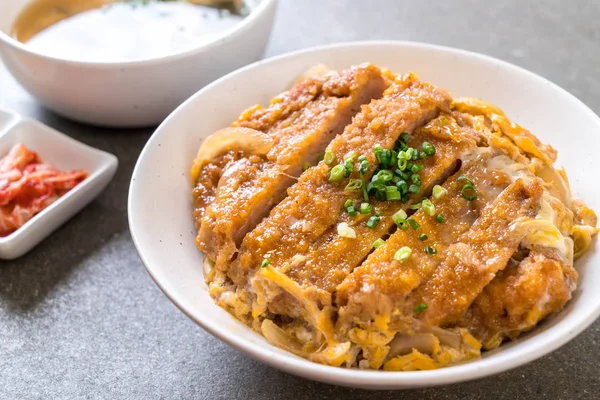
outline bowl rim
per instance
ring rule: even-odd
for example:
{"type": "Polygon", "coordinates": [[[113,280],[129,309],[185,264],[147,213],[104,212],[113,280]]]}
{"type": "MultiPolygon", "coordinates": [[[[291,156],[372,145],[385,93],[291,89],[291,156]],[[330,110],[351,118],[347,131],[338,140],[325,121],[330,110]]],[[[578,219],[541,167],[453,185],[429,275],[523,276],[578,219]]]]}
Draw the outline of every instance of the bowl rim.
{"type": "Polygon", "coordinates": [[[600,307],[591,310],[572,324],[558,324],[539,335],[538,340],[532,343],[528,351],[517,356],[503,357],[499,354],[493,358],[481,359],[445,368],[428,371],[394,372],[340,368],[318,364],[289,353],[290,358],[281,361],[270,352],[259,347],[250,339],[238,333],[232,333],[210,319],[197,318],[193,313],[177,301],[176,296],[165,289],[153,271],[153,264],[144,253],[140,237],[136,234],[136,222],[135,213],[131,199],[141,181],[139,177],[143,162],[161,131],[184,109],[205,93],[222,82],[247,71],[276,63],[283,59],[300,58],[309,53],[346,48],[357,48],[374,46],[398,49],[418,48],[460,56],[498,65],[512,72],[551,86],[558,91],[589,116],[595,123],[600,133],[600,117],[579,99],[558,85],[535,73],[513,64],[490,56],[458,48],[413,41],[375,40],[371,41],[352,41],[319,46],[298,50],[255,62],[230,73],[216,80],[195,93],[170,114],[157,128],[142,150],[134,169],[128,195],[128,220],[133,241],[140,258],[149,274],[156,284],[172,303],[193,321],[209,333],[233,347],[268,365],[295,375],[333,384],[372,389],[398,389],[436,386],[469,381],[504,372],[531,362],[554,351],[568,342],[592,324],[600,315],[600,307]]]}
{"type": "Polygon", "coordinates": [[[20,42],[0,29],[0,45],[3,43],[8,46],[32,56],[37,56],[47,61],[58,62],[72,66],[103,69],[129,67],[158,65],[177,61],[204,51],[208,51],[223,44],[226,41],[242,37],[245,32],[257,24],[261,16],[267,12],[271,7],[276,6],[277,0],[261,0],[251,13],[240,22],[233,27],[225,31],[210,41],[191,48],[186,50],[163,56],[139,59],[120,61],[84,61],[59,57],[35,51],[24,43],[20,42]]]}

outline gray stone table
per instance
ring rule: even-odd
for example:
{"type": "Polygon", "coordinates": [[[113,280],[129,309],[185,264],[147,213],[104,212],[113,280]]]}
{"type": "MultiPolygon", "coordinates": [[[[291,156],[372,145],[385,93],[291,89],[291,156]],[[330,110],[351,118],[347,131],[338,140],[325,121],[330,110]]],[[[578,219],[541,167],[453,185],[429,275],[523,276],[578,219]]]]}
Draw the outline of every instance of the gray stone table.
{"type": "MultiPolygon", "coordinates": [[[[6,70],[0,65],[0,105],[39,120],[83,142],[118,155],[121,164],[116,177],[100,197],[25,257],[12,262],[0,262],[0,399],[70,399],[74,398],[113,399],[253,398],[276,399],[376,398],[385,399],[600,399],[599,321],[559,351],[523,367],[491,378],[446,387],[402,392],[366,392],[311,382],[275,370],[239,353],[206,333],[176,309],[150,279],[138,257],[129,233],[126,215],[127,190],[134,163],[152,130],[108,130],[77,124],[46,111],[13,80],[6,70]]],[[[372,39],[414,40],[458,47],[488,54],[523,66],[563,86],[600,114],[600,3],[596,1],[495,1],[313,0],[282,0],[273,34],[266,56],[333,42],[372,39]]]]}

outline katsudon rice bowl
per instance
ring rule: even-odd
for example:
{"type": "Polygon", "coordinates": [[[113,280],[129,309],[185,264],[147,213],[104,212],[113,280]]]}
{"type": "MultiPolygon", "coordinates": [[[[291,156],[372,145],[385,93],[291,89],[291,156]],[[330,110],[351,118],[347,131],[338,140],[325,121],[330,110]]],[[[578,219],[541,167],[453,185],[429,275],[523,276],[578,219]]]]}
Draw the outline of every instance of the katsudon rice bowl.
{"type": "MultiPolygon", "coordinates": [[[[589,275],[599,277],[579,264],[595,256],[596,198],[580,192],[581,171],[563,167],[564,138],[546,131],[527,109],[503,100],[507,87],[495,91],[469,81],[468,67],[480,71],[500,65],[497,80],[530,79],[532,87],[550,84],[539,77],[497,61],[459,51],[417,45],[385,44],[415,57],[407,64],[363,44],[364,55],[351,54],[352,45],[336,47],[339,58],[317,51],[288,56],[303,65],[302,69],[282,58],[242,70],[211,85],[182,106],[181,115],[196,102],[201,115],[216,113],[220,104],[227,111],[201,128],[173,115],[147,144],[160,148],[151,159],[169,166],[159,174],[173,174],[186,179],[189,219],[179,245],[169,250],[187,272],[177,276],[145,259],[148,249],[140,252],[153,277],[174,302],[213,334],[272,364],[311,378],[354,386],[388,388],[418,386],[474,378],[533,359],[567,340],[554,336],[579,306],[589,275]],[[458,56],[455,78],[431,68],[431,62],[458,56]],[[275,85],[253,80],[259,70],[276,70],[285,71],[275,85]],[[186,160],[166,162],[165,144],[186,160]],[[374,381],[349,378],[381,369],[374,381]],[[412,378],[428,374],[447,378],[427,383],[412,378]],[[551,342],[523,358],[529,343],[540,346],[544,339],[551,342]],[[303,368],[278,363],[266,354],[275,354],[303,368]],[[225,105],[220,101],[227,93],[241,97],[225,105]],[[390,374],[399,380],[377,383],[381,376],[390,374]],[[173,132],[167,145],[161,129],[173,132]],[[198,317],[198,309],[210,310],[210,316],[198,317]],[[472,376],[458,373],[475,365],[472,376]],[[203,295],[186,299],[194,290],[203,295]],[[481,372],[482,364],[488,363],[491,369],[481,372]],[[261,82],[270,90],[259,90],[261,82]]],[[[152,232],[137,232],[132,208],[138,179],[149,179],[138,169],[151,150],[145,149],[133,176],[129,208],[133,235],[137,245],[151,238],[152,232]]],[[[593,294],[593,313],[579,316],[579,331],[598,314],[598,301],[593,294]]],[[[159,250],[173,240],[165,230],[152,238],[159,250]]],[[[162,189],[181,197],[183,188],[172,183],[162,189]]],[[[549,87],[558,96],[573,99],[554,85],[549,87]]],[[[163,195],[148,212],[152,215],[163,195]]]]}

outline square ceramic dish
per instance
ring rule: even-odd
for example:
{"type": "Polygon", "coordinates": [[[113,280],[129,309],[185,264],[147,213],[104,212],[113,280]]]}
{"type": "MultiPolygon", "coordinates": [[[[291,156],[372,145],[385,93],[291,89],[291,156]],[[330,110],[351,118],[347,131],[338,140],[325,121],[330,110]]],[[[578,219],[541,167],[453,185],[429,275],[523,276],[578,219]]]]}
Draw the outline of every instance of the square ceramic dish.
{"type": "Polygon", "coordinates": [[[51,205],[36,215],[16,231],[5,237],[0,237],[0,259],[14,259],[25,254],[84,207],[102,191],[115,174],[118,164],[117,158],[113,155],[96,149],[79,142],[53,129],[38,122],[24,118],[16,114],[0,109],[0,157],[6,155],[12,146],[18,143],[22,143],[28,148],[38,153],[43,161],[61,170],[85,169],[90,174],[86,179],[51,205]]]}

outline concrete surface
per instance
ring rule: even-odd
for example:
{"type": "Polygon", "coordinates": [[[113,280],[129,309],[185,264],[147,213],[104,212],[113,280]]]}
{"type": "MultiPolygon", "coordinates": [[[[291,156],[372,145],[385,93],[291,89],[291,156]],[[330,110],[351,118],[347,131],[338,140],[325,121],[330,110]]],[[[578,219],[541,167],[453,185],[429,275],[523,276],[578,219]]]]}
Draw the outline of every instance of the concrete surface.
{"type": "MultiPolygon", "coordinates": [[[[600,321],[560,350],[524,367],[491,378],[447,387],[401,392],[365,392],[310,382],[278,371],[254,361],[208,335],[177,310],[152,282],[138,258],[129,234],[126,217],[127,190],[134,163],[152,130],[114,131],[76,124],[46,111],[18,86],[5,69],[0,65],[0,107],[9,108],[42,121],[86,143],[118,155],[121,165],[113,182],[99,198],[28,255],[14,262],[0,262],[0,399],[70,399],[74,398],[113,399],[184,399],[193,398],[222,399],[350,399],[367,398],[390,399],[587,399],[600,398],[600,365],[598,358],[600,321]]],[[[299,0],[282,0],[267,56],[316,45],[352,40],[381,39],[415,40],[463,48],[488,54],[523,66],[555,82],[575,94],[598,113],[600,109],[600,4],[596,1],[472,1],[299,0]]]]}

